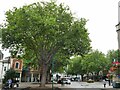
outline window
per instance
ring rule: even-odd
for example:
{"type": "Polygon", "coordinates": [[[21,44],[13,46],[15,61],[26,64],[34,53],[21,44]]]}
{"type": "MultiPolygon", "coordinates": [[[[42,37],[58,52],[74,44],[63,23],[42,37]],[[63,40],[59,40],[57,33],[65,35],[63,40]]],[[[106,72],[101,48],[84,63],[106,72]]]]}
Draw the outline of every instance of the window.
{"type": "Polygon", "coordinates": [[[16,62],[15,64],[15,68],[18,69],[19,67],[19,62],[16,62]]]}

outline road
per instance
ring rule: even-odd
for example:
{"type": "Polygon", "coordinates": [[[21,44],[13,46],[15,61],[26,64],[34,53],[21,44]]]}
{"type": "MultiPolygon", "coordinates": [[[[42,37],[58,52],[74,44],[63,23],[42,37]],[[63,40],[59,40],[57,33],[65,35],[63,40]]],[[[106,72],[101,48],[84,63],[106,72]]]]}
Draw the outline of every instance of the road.
{"type": "MultiPolygon", "coordinates": [[[[86,82],[71,82],[71,84],[70,85],[64,84],[66,85],[55,84],[53,85],[54,87],[65,88],[104,88],[103,83],[101,82],[88,83],[86,82]]],[[[35,83],[21,83],[20,86],[21,88],[32,87],[39,87],[39,84],[35,83]]],[[[109,86],[108,82],[106,85],[106,88],[114,88],[111,86],[109,86]]],[[[47,87],[52,87],[52,85],[53,84],[46,84],[47,87]]]]}
{"type": "MultiPolygon", "coordinates": [[[[63,90],[80,90],[81,87],[81,89],[84,88],[85,90],[89,89],[90,90],[98,90],[105,89],[103,86],[103,83],[101,82],[88,83],[86,82],[72,82],[71,85],[67,85],[65,84],[64,86],[59,84],[54,84],[53,86],[56,87],[62,88],[60,89],[63,90]]],[[[16,90],[24,90],[22,88],[32,87],[33,88],[39,87],[39,84],[34,83],[30,83],[24,82],[25,83],[21,83],[19,88],[15,89],[16,90]]],[[[107,82],[106,89],[108,88],[111,90],[112,88],[113,90],[113,87],[108,85],[108,84],[107,82]]],[[[52,86],[52,84],[48,84],[45,86],[52,88],[52,86]]]]}
{"type": "MultiPolygon", "coordinates": [[[[59,87],[62,88],[104,88],[103,83],[101,82],[88,83],[86,82],[72,82],[71,85],[66,85],[59,87]]],[[[108,82],[106,85],[106,88],[113,88],[113,87],[108,85],[108,82]]]]}

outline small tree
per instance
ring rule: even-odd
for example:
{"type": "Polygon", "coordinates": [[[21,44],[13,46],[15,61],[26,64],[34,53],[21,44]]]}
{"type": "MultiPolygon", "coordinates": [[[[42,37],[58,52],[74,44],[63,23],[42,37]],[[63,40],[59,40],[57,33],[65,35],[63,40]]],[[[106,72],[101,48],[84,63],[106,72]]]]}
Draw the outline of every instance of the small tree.
{"type": "Polygon", "coordinates": [[[17,72],[13,69],[12,68],[10,69],[7,71],[6,71],[3,81],[3,83],[7,82],[7,80],[11,78],[11,79],[16,78],[17,72]]]}

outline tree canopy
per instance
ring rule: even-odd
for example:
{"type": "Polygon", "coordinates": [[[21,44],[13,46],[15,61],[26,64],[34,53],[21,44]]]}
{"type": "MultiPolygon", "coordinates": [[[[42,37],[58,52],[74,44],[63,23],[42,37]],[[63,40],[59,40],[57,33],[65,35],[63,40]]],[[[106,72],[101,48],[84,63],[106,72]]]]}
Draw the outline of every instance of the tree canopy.
{"type": "Polygon", "coordinates": [[[68,58],[72,55],[74,55],[74,54],[83,56],[84,54],[88,53],[91,47],[90,46],[90,40],[88,31],[85,26],[87,21],[87,20],[83,18],[79,19],[75,18],[71,12],[68,6],[64,6],[64,4],[61,4],[57,5],[56,2],[52,1],[50,2],[41,2],[35,3],[28,5],[26,5],[20,8],[13,8],[13,9],[6,12],[6,22],[2,28],[2,39],[3,37],[2,44],[3,48],[8,48],[12,51],[17,50],[17,53],[21,51],[23,52],[21,53],[25,53],[25,51],[30,51],[34,54],[35,58],[41,66],[43,70],[42,71],[42,86],[44,86],[46,81],[46,73],[48,69],[48,65],[50,64],[51,60],[56,57],[56,55],[62,58],[63,57],[68,58]]]}
{"type": "Polygon", "coordinates": [[[75,75],[79,74],[83,76],[85,74],[89,75],[88,74],[90,73],[92,74],[94,73],[98,76],[100,71],[104,73],[104,70],[107,70],[108,71],[110,67],[111,61],[105,56],[106,55],[101,52],[97,50],[94,50],[90,52],[83,57],[79,56],[75,56],[75,57],[69,60],[68,68],[67,70],[67,74],[70,74],[75,75]]]}

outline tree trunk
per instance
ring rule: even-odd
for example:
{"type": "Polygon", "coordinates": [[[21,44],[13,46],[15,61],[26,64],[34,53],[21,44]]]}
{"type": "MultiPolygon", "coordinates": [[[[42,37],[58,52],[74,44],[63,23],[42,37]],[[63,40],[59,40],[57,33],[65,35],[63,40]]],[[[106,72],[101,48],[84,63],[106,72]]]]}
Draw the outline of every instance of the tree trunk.
{"type": "Polygon", "coordinates": [[[43,64],[42,68],[42,72],[41,83],[41,87],[45,87],[47,74],[48,66],[47,64],[43,64]]]}
{"type": "Polygon", "coordinates": [[[81,74],[81,81],[84,81],[84,77],[83,79],[84,74],[81,74]]]}
{"type": "Polygon", "coordinates": [[[47,76],[47,83],[51,81],[51,75],[50,71],[48,71],[47,76]]]}

